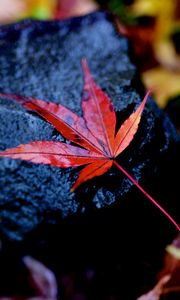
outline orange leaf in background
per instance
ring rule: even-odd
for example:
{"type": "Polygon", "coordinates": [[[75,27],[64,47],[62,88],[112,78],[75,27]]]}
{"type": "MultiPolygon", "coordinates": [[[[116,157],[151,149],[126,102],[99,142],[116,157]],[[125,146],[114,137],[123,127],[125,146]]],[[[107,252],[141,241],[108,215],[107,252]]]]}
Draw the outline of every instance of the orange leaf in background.
{"type": "Polygon", "coordinates": [[[83,118],[79,117],[68,109],[61,105],[40,100],[26,97],[7,94],[0,94],[0,96],[15,100],[20,103],[26,108],[36,112],[54,126],[64,137],[72,142],[82,147],[75,146],[60,142],[48,141],[36,141],[0,152],[0,157],[9,157],[15,159],[22,159],[36,163],[40,163],[63,168],[80,166],[86,164],[86,166],[81,170],[78,178],[72,188],[72,192],[79,187],[79,185],[92,178],[103,174],[109,170],[114,163],[149,199],[170,219],[179,231],[179,226],[165,210],[140,186],[136,180],[131,177],[115,159],[120,153],[128,147],[138,129],[138,127],[145,104],[151,91],[148,91],[143,101],[138,107],[122,125],[119,130],[115,134],[116,122],[116,115],[112,104],[109,98],[94,81],[87,65],[86,59],[83,59],[82,63],[85,81],[83,90],[82,103],[83,118]]]}

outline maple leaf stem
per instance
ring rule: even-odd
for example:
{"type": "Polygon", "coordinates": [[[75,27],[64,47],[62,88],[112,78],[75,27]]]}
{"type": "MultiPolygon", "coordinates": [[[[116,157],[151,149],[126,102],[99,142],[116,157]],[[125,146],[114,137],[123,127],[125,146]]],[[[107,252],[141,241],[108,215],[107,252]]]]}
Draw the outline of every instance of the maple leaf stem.
{"type": "Polygon", "coordinates": [[[155,206],[159,208],[162,213],[173,223],[178,230],[179,231],[180,231],[180,227],[172,217],[168,214],[164,208],[163,208],[150,196],[139,184],[125,169],[114,160],[114,164],[131,180],[139,189],[155,206]]]}

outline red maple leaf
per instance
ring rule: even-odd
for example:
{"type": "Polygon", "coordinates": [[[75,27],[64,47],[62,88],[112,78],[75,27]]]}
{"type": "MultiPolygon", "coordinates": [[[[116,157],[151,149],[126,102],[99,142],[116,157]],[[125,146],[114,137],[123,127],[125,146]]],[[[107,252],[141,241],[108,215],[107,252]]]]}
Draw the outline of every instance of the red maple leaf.
{"type": "Polygon", "coordinates": [[[109,170],[114,163],[152,202],[172,221],[180,232],[180,228],[171,216],[139,185],[137,181],[121,167],[115,159],[123,150],[127,148],[137,131],[138,127],[145,104],[150,92],[149,90],[142,102],[138,107],[122,125],[117,132],[115,132],[116,124],[116,115],[112,104],[109,98],[94,81],[87,65],[86,58],[82,62],[85,80],[82,101],[83,118],[78,116],[68,109],[60,104],[50,103],[37,99],[7,94],[0,94],[0,96],[15,100],[21,103],[26,108],[36,112],[55,127],[64,137],[72,142],[81,146],[81,147],[53,141],[36,141],[0,152],[0,156],[26,160],[36,163],[48,164],[52,166],[63,168],[86,165],[80,172],[79,176],[72,188],[72,192],[82,183],[96,176],[100,176],[109,170]]]}

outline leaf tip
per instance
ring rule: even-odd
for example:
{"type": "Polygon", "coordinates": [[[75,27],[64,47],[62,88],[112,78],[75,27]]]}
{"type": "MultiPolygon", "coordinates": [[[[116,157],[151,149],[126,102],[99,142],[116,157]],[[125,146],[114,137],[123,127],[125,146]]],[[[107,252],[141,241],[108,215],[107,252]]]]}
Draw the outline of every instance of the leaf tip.
{"type": "Polygon", "coordinates": [[[151,94],[152,90],[152,88],[149,88],[146,93],[143,100],[139,106],[138,110],[137,111],[139,110],[140,115],[140,117],[144,109],[146,103],[150,94],[151,94]]]}
{"type": "Polygon", "coordinates": [[[74,193],[81,184],[83,182],[79,181],[79,178],[78,178],[71,188],[71,190],[70,191],[74,193]]]}
{"type": "Polygon", "coordinates": [[[12,100],[22,105],[23,105],[27,102],[29,98],[25,96],[23,96],[7,93],[0,93],[0,97],[3,99],[12,100]]]}
{"type": "Polygon", "coordinates": [[[152,88],[149,88],[147,91],[143,100],[142,103],[144,103],[144,106],[146,102],[152,91],[152,88]]]}
{"type": "Polygon", "coordinates": [[[70,191],[73,193],[74,193],[78,186],[76,181],[72,187],[71,187],[70,191]]]}
{"type": "Polygon", "coordinates": [[[87,60],[85,56],[83,56],[82,59],[82,64],[83,66],[87,65],[87,60]]]}
{"type": "Polygon", "coordinates": [[[152,87],[151,87],[147,90],[146,95],[148,98],[149,96],[152,92],[153,90],[154,92],[154,88],[152,87]]]}

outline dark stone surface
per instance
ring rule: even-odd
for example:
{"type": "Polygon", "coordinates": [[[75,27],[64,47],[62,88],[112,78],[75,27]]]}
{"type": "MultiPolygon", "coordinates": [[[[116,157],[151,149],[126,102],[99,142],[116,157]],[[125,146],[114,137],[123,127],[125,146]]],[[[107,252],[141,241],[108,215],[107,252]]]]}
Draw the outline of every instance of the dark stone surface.
{"type": "Polygon", "coordinates": [[[167,104],[165,108],[165,110],[174,124],[175,126],[178,130],[180,133],[180,96],[175,96],[177,97],[170,98],[168,103],[167,104]]]}
{"type": "MultiPolygon", "coordinates": [[[[70,188],[77,177],[78,169],[61,169],[8,159],[0,159],[0,230],[6,252],[12,246],[19,257],[25,254],[31,254],[48,263],[57,273],[72,269],[78,271],[85,266],[99,270],[102,282],[108,282],[106,287],[96,289],[102,297],[102,290],[109,295],[111,289],[117,295],[125,295],[131,299],[148,285],[144,281],[144,273],[147,267],[146,262],[151,263],[156,270],[159,266],[162,250],[176,233],[171,224],[120,171],[113,167],[107,174],[83,184],[75,193],[71,193],[70,188]],[[142,271],[138,278],[137,274],[138,270],[142,271]],[[126,290],[130,285],[132,290],[126,290]]],[[[126,39],[118,35],[112,22],[112,17],[102,12],[98,12],[90,15],[61,22],[37,22],[27,21],[0,29],[0,92],[20,94],[64,104],[75,112],[81,114],[80,102],[83,85],[83,77],[80,59],[85,56],[96,81],[110,97],[116,109],[119,125],[123,122],[137,106],[145,95],[135,67],[130,61],[128,54],[128,44],[126,39]]],[[[178,219],[179,213],[177,204],[179,200],[178,180],[175,174],[179,167],[178,149],[179,141],[176,131],[170,121],[150,98],[146,105],[138,132],[132,143],[118,158],[119,163],[144,186],[149,193],[178,219]]],[[[17,104],[0,99],[0,150],[35,140],[63,140],[62,136],[50,125],[35,114],[26,111],[17,104]]],[[[7,265],[12,268],[15,253],[11,257],[4,267],[7,274],[7,265]]]]}

